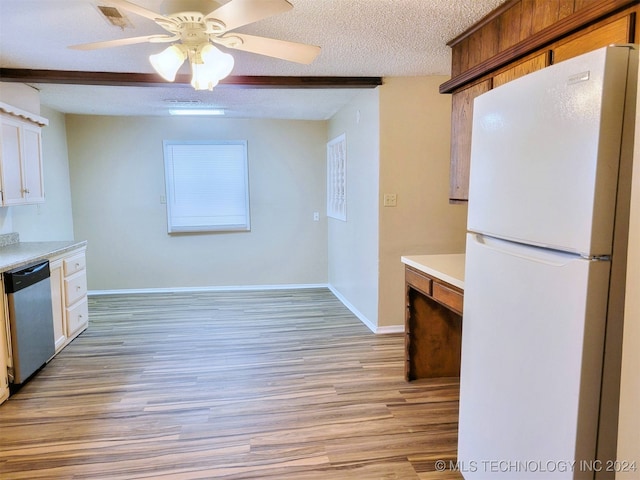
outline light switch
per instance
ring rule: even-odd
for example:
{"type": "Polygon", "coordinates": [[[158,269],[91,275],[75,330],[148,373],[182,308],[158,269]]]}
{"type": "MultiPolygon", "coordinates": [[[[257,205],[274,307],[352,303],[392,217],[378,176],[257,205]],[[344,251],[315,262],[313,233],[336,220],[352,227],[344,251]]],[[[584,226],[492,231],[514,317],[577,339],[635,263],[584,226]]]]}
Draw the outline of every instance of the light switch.
{"type": "Polygon", "coordinates": [[[384,194],[383,201],[383,206],[388,207],[395,207],[397,204],[397,195],[395,194],[384,194]]]}
{"type": "Polygon", "coordinates": [[[319,212],[314,212],[313,215],[313,220],[318,222],[320,217],[319,212]]]}

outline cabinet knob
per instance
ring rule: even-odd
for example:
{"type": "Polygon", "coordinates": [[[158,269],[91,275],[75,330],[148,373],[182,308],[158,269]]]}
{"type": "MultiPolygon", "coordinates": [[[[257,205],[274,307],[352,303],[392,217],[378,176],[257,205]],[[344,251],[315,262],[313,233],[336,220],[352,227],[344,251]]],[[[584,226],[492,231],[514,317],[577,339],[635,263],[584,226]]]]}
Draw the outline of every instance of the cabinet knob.
{"type": "Polygon", "coordinates": [[[78,285],[76,288],[76,291],[80,291],[81,289],[80,285],[79,287],[78,285]]]}

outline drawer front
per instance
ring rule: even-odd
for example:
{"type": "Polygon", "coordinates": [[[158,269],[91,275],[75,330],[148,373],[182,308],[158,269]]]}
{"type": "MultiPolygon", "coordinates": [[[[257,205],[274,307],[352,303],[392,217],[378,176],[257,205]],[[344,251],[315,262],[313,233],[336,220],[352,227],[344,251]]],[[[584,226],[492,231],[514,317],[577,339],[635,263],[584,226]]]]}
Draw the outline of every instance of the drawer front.
{"type": "Polygon", "coordinates": [[[64,275],[69,276],[77,272],[85,269],[86,265],[86,258],[84,252],[64,259],[64,275]]]}
{"type": "Polygon", "coordinates": [[[67,336],[70,337],[88,324],[88,303],[86,298],[67,309],[67,336]]]}
{"type": "Polygon", "coordinates": [[[444,285],[437,283],[433,283],[433,298],[437,300],[458,313],[462,313],[463,305],[463,294],[444,285]]]}
{"type": "Polygon", "coordinates": [[[86,273],[84,271],[80,271],[65,279],[65,302],[67,307],[72,305],[86,295],[87,291],[86,273]]]}
{"type": "Polygon", "coordinates": [[[412,286],[412,287],[426,295],[432,295],[432,279],[426,276],[415,270],[406,267],[405,272],[405,279],[406,283],[412,286]]]}

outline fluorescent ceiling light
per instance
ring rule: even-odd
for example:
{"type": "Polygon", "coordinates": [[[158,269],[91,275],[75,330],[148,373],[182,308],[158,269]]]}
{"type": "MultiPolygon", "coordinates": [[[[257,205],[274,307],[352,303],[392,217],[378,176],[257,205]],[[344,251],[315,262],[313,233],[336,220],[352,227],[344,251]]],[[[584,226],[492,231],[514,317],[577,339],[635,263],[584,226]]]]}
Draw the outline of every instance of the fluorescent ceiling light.
{"type": "Polygon", "coordinates": [[[169,111],[170,115],[176,115],[199,116],[218,116],[226,114],[224,109],[170,109],[169,111]]]}

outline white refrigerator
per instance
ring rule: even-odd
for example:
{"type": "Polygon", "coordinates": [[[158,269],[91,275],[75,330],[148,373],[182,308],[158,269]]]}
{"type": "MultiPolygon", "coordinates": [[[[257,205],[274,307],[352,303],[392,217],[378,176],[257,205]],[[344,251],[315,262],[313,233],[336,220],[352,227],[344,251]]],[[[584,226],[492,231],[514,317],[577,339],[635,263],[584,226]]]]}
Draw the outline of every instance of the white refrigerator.
{"type": "Polygon", "coordinates": [[[606,458],[615,458],[620,355],[630,173],[638,52],[629,45],[603,48],[532,73],[479,96],[474,102],[464,299],[458,453],[458,466],[465,479],[554,479],[611,478],[606,458]]]}

